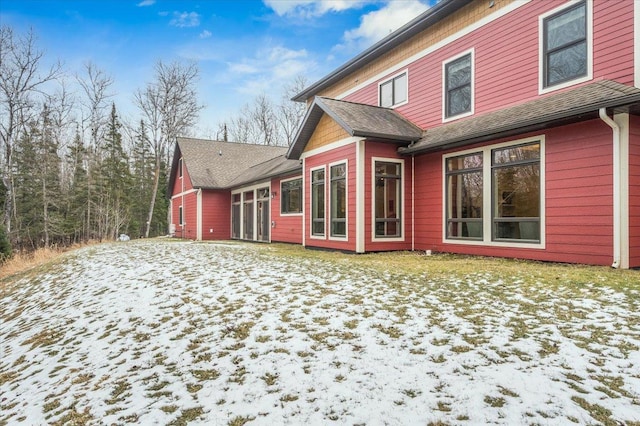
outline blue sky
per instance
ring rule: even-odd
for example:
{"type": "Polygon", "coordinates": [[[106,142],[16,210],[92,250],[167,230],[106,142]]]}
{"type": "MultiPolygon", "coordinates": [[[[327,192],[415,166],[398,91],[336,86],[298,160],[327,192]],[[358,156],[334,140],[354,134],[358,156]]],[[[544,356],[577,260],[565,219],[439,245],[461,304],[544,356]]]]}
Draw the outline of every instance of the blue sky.
{"type": "Polygon", "coordinates": [[[193,60],[198,63],[201,75],[198,89],[199,99],[206,107],[201,114],[198,134],[202,136],[229,117],[237,113],[240,107],[262,92],[278,100],[283,86],[303,74],[311,84],[428,8],[429,0],[186,0],[180,1],[158,0],[50,0],[0,0],[0,24],[12,26],[17,33],[24,33],[32,27],[38,37],[38,46],[45,51],[47,61],[61,60],[70,75],[82,73],[84,64],[90,61],[113,78],[114,99],[122,114],[134,118],[136,112],[132,105],[133,92],[152,80],[154,64],[158,61],[193,60]]]}

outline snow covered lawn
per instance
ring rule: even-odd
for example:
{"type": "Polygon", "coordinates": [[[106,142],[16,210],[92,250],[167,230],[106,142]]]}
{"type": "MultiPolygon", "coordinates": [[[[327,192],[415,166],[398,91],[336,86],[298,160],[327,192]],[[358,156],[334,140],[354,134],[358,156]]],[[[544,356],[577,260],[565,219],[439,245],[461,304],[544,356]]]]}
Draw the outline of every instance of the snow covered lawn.
{"type": "Polygon", "coordinates": [[[297,247],[235,243],[199,243],[153,240],[98,245],[70,253],[60,262],[14,280],[0,282],[0,424],[185,424],[189,422],[204,424],[437,424],[640,424],[640,272],[589,268],[398,253],[360,256],[307,251],[297,247]]]}

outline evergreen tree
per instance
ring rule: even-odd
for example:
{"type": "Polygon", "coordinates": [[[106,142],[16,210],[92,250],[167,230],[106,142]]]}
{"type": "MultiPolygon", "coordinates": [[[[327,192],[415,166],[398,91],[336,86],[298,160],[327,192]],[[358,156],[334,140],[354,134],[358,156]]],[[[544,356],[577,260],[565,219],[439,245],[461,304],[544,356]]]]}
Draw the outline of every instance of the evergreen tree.
{"type": "Polygon", "coordinates": [[[4,226],[0,224],[0,264],[1,264],[12,256],[12,248],[8,237],[5,230],[4,226]]]}

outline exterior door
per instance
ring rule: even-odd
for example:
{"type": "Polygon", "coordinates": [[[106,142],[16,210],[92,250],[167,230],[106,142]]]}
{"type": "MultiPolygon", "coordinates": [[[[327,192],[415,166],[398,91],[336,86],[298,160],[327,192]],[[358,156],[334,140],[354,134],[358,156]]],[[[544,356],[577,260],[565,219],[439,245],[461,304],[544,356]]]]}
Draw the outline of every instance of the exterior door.
{"type": "Polygon", "coordinates": [[[258,190],[258,196],[256,216],[257,230],[257,241],[264,241],[268,242],[270,239],[270,213],[269,188],[263,188],[258,190]]]}

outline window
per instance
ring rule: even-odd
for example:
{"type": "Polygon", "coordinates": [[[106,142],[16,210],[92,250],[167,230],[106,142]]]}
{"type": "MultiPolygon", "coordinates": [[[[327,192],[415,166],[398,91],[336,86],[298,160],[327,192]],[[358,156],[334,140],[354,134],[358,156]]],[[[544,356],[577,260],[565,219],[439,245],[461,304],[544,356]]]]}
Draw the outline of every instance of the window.
{"type": "Polygon", "coordinates": [[[397,162],[375,161],[374,166],[375,173],[374,180],[375,184],[374,197],[375,227],[375,237],[401,237],[401,231],[402,199],[401,197],[402,185],[402,164],[397,162]]]}
{"type": "Polygon", "coordinates": [[[179,206],[179,225],[184,225],[183,220],[183,207],[181,206],[179,206]]]}
{"type": "Polygon", "coordinates": [[[542,84],[543,88],[559,85],[583,77],[588,77],[589,72],[589,38],[588,34],[590,30],[587,25],[587,4],[583,1],[542,18],[542,84]]]}
{"type": "Polygon", "coordinates": [[[311,232],[312,236],[325,236],[325,171],[323,167],[322,169],[313,170],[311,173],[311,193],[312,197],[311,202],[312,217],[311,232]]]}
{"type": "Polygon", "coordinates": [[[486,147],[480,150],[447,157],[444,161],[445,173],[445,238],[498,244],[503,243],[510,245],[514,243],[542,244],[541,230],[544,186],[542,177],[542,157],[543,137],[523,141],[519,143],[503,144],[486,147]]]}
{"type": "Polygon", "coordinates": [[[446,205],[447,215],[446,232],[447,238],[457,238],[482,239],[483,195],[483,153],[479,152],[450,158],[446,160],[446,205]]]}
{"type": "Polygon", "coordinates": [[[346,163],[330,166],[330,205],[331,237],[346,237],[346,204],[347,200],[346,193],[346,163]]]}
{"type": "Polygon", "coordinates": [[[493,232],[494,240],[521,240],[540,241],[540,143],[533,143],[525,145],[496,149],[492,150],[493,225],[493,232]]]}
{"type": "Polygon", "coordinates": [[[300,178],[281,182],[280,192],[281,198],[281,214],[293,214],[302,212],[302,179],[300,178]]]}
{"type": "Polygon", "coordinates": [[[382,107],[393,107],[407,102],[408,94],[408,80],[407,73],[406,71],[384,82],[379,85],[379,105],[382,107]]]}
{"type": "Polygon", "coordinates": [[[444,93],[445,98],[444,102],[445,118],[449,118],[472,112],[473,95],[472,90],[472,83],[473,79],[472,70],[472,53],[469,52],[460,57],[449,62],[444,65],[444,84],[445,88],[444,93]]]}
{"type": "Polygon", "coordinates": [[[182,178],[183,176],[183,160],[181,157],[179,160],[178,168],[179,178],[182,178]]]}

